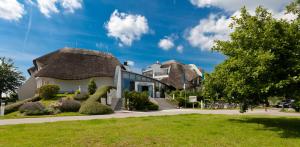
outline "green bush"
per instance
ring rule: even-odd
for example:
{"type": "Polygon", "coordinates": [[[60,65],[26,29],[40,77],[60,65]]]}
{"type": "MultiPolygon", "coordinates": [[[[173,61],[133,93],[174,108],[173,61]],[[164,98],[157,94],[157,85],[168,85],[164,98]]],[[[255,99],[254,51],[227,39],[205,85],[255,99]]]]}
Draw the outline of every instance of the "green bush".
{"type": "Polygon", "coordinates": [[[23,105],[24,103],[37,101],[40,100],[40,97],[36,96],[35,97],[29,98],[22,101],[17,102],[9,105],[5,106],[5,114],[11,113],[17,111],[18,111],[19,107],[23,105]]]}
{"type": "Polygon", "coordinates": [[[70,100],[66,99],[68,100],[63,100],[62,99],[61,104],[59,108],[61,111],[62,112],[78,112],[78,109],[79,111],[81,105],[79,101],[74,100],[70,100]]]}
{"type": "Polygon", "coordinates": [[[19,108],[19,110],[20,112],[26,115],[44,115],[49,114],[49,113],[45,107],[46,106],[44,106],[39,102],[28,102],[24,104],[19,108]]]}
{"type": "Polygon", "coordinates": [[[147,106],[147,110],[151,110],[149,111],[154,110],[158,110],[159,108],[159,106],[153,103],[152,103],[148,105],[147,106]]]}
{"type": "Polygon", "coordinates": [[[300,112],[300,101],[297,101],[292,104],[293,110],[294,108],[296,112],[300,112]]]}
{"type": "Polygon", "coordinates": [[[102,97],[108,97],[106,96],[108,91],[113,88],[110,86],[104,86],[99,88],[98,88],[96,92],[87,99],[89,101],[100,101],[102,97]]]}
{"type": "Polygon", "coordinates": [[[95,93],[97,89],[97,86],[94,80],[95,79],[93,79],[89,81],[88,88],[88,93],[91,95],[95,93]]]}
{"type": "Polygon", "coordinates": [[[87,100],[89,96],[87,93],[75,93],[74,97],[72,97],[76,100],[81,101],[87,100]]]}
{"type": "Polygon", "coordinates": [[[148,94],[147,92],[137,92],[134,91],[130,92],[125,92],[125,95],[126,101],[129,101],[129,106],[128,104],[129,110],[138,110],[143,111],[150,110],[158,110],[158,105],[154,104],[153,103],[149,101],[148,94]],[[157,105],[157,109],[156,108],[157,105]]]}
{"type": "Polygon", "coordinates": [[[41,87],[40,87],[38,91],[40,97],[41,97],[45,99],[51,99],[55,98],[56,94],[58,94],[58,93],[60,89],[58,85],[45,85],[41,87]]]}
{"type": "Polygon", "coordinates": [[[92,101],[88,101],[84,102],[80,108],[79,112],[82,114],[94,115],[105,114],[109,114],[113,113],[113,110],[108,106],[102,104],[98,102],[92,101]]]}

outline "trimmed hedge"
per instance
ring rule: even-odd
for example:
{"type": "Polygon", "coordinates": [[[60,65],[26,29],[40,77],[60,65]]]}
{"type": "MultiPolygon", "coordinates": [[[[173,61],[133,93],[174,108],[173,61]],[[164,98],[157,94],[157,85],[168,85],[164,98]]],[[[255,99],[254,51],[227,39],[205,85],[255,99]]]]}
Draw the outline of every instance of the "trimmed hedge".
{"type": "Polygon", "coordinates": [[[22,101],[17,102],[9,105],[5,106],[5,114],[11,113],[17,111],[18,111],[19,107],[28,102],[40,101],[38,100],[42,99],[38,96],[34,96],[36,97],[29,98],[22,101]]]}
{"type": "Polygon", "coordinates": [[[58,94],[58,93],[60,89],[61,88],[57,85],[53,85],[49,84],[50,85],[45,85],[40,87],[38,91],[40,97],[44,99],[51,99],[55,98],[56,94],[58,94]]]}
{"type": "Polygon", "coordinates": [[[101,101],[101,97],[106,97],[107,92],[113,87],[109,86],[104,86],[102,87],[97,89],[97,91],[86,100],[81,106],[79,112],[83,114],[95,115],[100,114],[108,114],[113,113],[113,110],[108,106],[102,104],[98,101],[101,101]]]}
{"type": "Polygon", "coordinates": [[[80,108],[79,112],[82,114],[94,115],[105,114],[109,114],[113,113],[113,110],[108,106],[102,104],[98,102],[92,101],[86,101],[80,108]]]}
{"type": "Polygon", "coordinates": [[[108,86],[104,86],[99,88],[98,88],[96,92],[87,99],[89,101],[100,101],[101,99],[101,97],[106,97],[108,91],[114,87],[108,86]]]}
{"type": "Polygon", "coordinates": [[[24,104],[19,108],[19,110],[20,112],[26,115],[43,115],[48,114],[50,113],[46,110],[45,106],[41,105],[43,104],[39,102],[28,102],[24,104]]]}
{"type": "Polygon", "coordinates": [[[90,96],[86,93],[75,93],[74,97],[72,97],[76,100],[81,101],[87,100],[89,97],[90,96]]]}
{"type": "Polygon", "coordinates": [[[81,105],[79,101],[73,100],[63,100],[62,99],[61,104],[59,108],[61,111],[62,112],[78,112],[78,109],[79,111],[81,105]]]}

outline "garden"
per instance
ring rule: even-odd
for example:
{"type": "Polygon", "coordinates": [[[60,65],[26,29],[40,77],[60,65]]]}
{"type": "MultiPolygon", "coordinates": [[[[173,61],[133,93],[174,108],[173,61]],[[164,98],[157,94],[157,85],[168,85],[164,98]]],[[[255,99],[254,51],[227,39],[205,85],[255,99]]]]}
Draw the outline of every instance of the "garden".
{"type": "Polygon", "coordinates": [[[10,104],[5,107],[5,114],[6,114],[3,118],[10,118],[33,117],[58,116],[90,115],[110,114],[114,112],[110,107],[105,104],[101,104],[101,98],[107,98],[107,92],[114,87],[104,86],[97,89],[96,83],[92,80],[91,80],[88,87],[88,93],[83,93],[79,90],[72,94],[67,93],[61,94],[59,93],[60,87],[56,85],[45,85],[39,88],[36,96],[25,100],[10,104]]]}

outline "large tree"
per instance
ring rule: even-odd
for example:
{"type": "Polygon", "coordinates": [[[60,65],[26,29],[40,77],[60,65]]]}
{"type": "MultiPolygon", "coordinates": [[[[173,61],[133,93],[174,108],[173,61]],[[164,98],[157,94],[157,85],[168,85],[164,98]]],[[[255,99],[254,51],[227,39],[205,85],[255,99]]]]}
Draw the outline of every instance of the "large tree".
{"type": "Polygon", "coordinates": [[[21,72],[18,71],[16,67],[15,67],[13,62],[12,59],[9,59],[4,57],[0,57],[0,98],[2,98],[2,93],[13,92],[21,85],[25,78],[23,77],[21,72]]]}
{"type": "MultiPolygon", "coordinates": [[[[246,9],[247,8],[242,8],[240,17],[232,17],[233,23],[229,26],[234,29],[234,32],[230,34],[230,41],[217,41],[213,49],[214,50],[222,53],[227,57],[225,61],[216,67],[213,73],[208,77],[208,81],[215,80],[212,82],[206,82],[204,85],[206,91],[222,94],[223,97],[240,102],[242,105],[242,112],[244,112],[250,104],[251,105],[266,102],[269,96],[284,96],[289,98],[299,96],[300,78],[300,25],[299,14],[297,19],[290,21],[281,19],[279,20],[272,17],[272,14],[262,7],[258,7],[254,16],[250,15],[246,9]],[[217,87],[217,90],[210,90],[211,87],[217,87]],[[215,84],[221,84],[218,86],[215,84]]],[[[295,14],[299,13],[299,1],[295,2],[288,6],[288,12],[295,13],[295,14]]]]}

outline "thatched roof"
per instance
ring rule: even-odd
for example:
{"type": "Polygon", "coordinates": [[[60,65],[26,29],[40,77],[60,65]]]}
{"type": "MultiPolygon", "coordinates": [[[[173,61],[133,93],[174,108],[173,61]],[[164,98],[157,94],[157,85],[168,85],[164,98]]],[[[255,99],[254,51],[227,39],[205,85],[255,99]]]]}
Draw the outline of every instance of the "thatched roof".
{"type": "Polygon", "coordinates": [[[165,68],[170,67],[169,77],[167,78],[162,79],[161,81],[177,89],[183,89],[183,86],[185,82],[187,88],[190,87],[190,81],[197,77],[198,77],[197,73],[193,70],[187,65],[183,64],[173,60],[171,60],[166,62],[161,65],[161,68],[165,68]]]}
{"type": "Polygon", "coordinates": [[[114,77],[115,69],[117,65],[121,65],[119,61],[113,56],[109,54],[96,51],[87,50],[83,49],[71,48],[64,48],[51,53],[50,53],[38,58],[33,61],[36,68],[39,69],[34,76],[37,77],[47,77],[65,80],[76,80],[85,79],[93,77],[114,77]]]}

